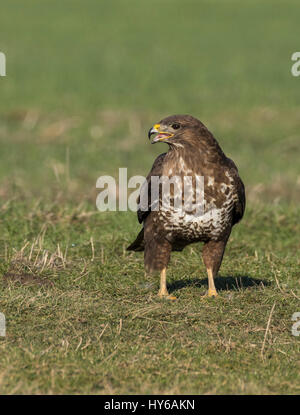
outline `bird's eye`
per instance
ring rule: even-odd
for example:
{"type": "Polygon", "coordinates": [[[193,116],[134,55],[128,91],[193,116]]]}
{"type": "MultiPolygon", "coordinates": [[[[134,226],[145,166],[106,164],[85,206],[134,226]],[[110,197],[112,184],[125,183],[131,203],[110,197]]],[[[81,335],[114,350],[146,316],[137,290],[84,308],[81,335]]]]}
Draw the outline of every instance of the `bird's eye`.
{"type": "Polygon", "coordinates": [[[172,128],[175,129],[175,130],[180,128],[180,124],[176,123],[174,123],[173,125],[172,123],[172,128]]]}

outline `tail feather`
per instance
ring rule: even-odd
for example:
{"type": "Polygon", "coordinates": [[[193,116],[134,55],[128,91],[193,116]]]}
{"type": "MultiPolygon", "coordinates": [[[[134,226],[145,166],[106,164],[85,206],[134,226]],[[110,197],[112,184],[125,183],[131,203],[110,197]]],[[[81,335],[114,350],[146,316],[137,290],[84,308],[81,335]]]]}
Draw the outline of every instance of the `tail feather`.
{"type": "Polygon", "coordinates": [[[139,233],[134,242],[129,246],[127,248],[128,251],[143,251],[144,249],[145,244],[144,241],[144,228],[142,228],[142,229],[139,233]]]}

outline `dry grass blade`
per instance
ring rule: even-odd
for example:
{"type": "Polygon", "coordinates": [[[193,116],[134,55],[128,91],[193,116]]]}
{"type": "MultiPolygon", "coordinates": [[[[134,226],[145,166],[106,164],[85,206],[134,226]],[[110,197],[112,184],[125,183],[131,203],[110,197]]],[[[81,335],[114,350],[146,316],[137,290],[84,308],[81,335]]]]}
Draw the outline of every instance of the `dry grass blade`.
{"type": "Polygon", "coordinates": [[[267,325],[265,332],[264,338],[261,350],[261,358],[264,359],[264,353],[265,345],[267,337],[269,330],[272,317],[274,309],[275,309],[276,302],[275,301],[271,309],[268,320],[267,325]]]}

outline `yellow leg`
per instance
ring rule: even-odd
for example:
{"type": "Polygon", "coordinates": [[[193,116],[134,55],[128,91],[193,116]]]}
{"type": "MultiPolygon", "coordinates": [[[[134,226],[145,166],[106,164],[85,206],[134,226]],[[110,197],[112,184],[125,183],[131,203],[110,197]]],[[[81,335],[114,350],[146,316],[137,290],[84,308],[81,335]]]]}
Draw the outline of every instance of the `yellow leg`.
{"type": "Polygon", "coordinates": [[[160,276],[160,289],[158,295],[160,298],[164,298],[170,300],[176,300],[176,297],[169,295],[167,288],[166,279],[166,268],[165,268],[161,271],[160,276]]]}
{"type": "Polygon", "coordinates": [[[209,268],[207,269],[208,279],[208,295],[209,297],[216,296],[218,295],[216,290],[214,282],[214,278],[213,273],[211,268],[209,268]]]}

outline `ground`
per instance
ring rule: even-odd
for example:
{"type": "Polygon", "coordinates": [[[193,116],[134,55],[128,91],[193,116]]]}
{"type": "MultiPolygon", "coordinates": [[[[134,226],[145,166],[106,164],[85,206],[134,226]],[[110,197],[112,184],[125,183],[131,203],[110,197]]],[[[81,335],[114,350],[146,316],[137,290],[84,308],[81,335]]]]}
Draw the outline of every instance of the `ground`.
{"type": "Polygon", "coordinates": [[[117,394],[165,393],[224,394],[299,394],[299,338],[292,335],[292,314],[300,311],[299,233],[300,197],[299,153],[300,110],[299,79],[291,75],[291,54],[300,48],[296,37],[300,8],[296,1],[279,2],[239,1],[155,1],[109,2],[89,1],[89,7],[78,1],[50,1],[28,0],[26,9],[20,10],[17,0],[11,0],[0,7],[1,51],[7,54],[7,77],[0,78],[1,99],[0,106],[0,311],[6,315],[6,338],[0,338],[0,393],[117,394]],[[215,135],[227,155],[235,160],[246,186],[248,203],[244,220],[233,229],[216,285],[220,295],[214,299],[205,298],[207,279],[199,243],[173,255],[168,274],[168,289],[178,298],[173,303],[157,299],[158,277],[144,277],[142,254],[126,252],[126,247],[135,237],[140,228],[134,212],[98,212],[95,203],[98,191],[95,186],[98,176],[109,174],[118,177],[118,167],[128,167],[128,175],[146,175],[156,155],[166,150],[164,145],[150,146],[146,132],[155,122],[172,113],[189,113],[201,119],[215,135]]]}

